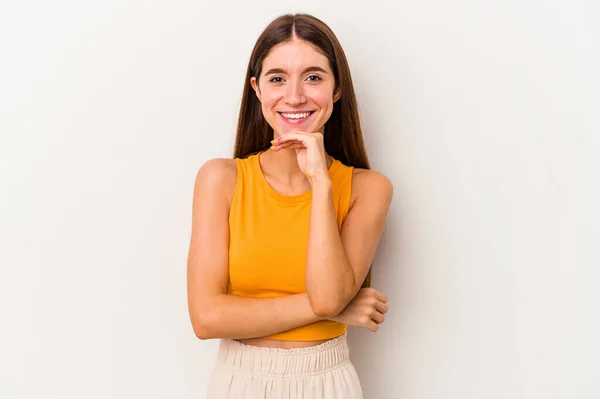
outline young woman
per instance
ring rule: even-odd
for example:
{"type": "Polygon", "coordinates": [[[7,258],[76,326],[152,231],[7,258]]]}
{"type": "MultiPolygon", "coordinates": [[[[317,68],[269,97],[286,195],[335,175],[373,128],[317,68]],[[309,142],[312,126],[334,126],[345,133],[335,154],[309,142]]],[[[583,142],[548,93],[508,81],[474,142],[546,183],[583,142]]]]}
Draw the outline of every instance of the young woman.
{"type": "Polygon", "coordinates": [[[273,21],[258,38],[248,65],[238,124],[234,159],[211,159],[198,170],[194,189],[192,231],[188,262],[188,305],[194,332],[201,339],[220,338],[218,359],[209,381],[208,398],[276,398],[345,399],[362,398],[362,390],[354,367],[350,361],[346,337],[347,326],[352,325],[377,331],[388,309],[385,295],[369,287],[370,267],[383,231],[392,195],[392,185],[385,176],[370,169],[364,146],[351,76],[345,55],[335,35],[325,23],[309,15],[283,15],[273,21]]]}

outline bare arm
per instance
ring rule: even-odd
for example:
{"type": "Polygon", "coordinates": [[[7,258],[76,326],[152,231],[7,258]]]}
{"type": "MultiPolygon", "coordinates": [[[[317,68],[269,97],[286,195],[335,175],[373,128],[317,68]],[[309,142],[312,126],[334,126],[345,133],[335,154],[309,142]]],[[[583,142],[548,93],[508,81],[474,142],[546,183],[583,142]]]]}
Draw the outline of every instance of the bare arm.
{"type": "Polygon", "coordinates": [[[243,339],[261,337],[285,331],[321,320],[312,310],[306,294],[297,294],[276,298],[250,298],[224,294],[219,294],[212,298],[208,305],[213,307],[212,311],[207,312],[198,318],[194,328],[197,337],[201,339],[224,338],[243,339]]]}
{"type": "Polygon", "coordinates": [[[246,298],[228,294],[229,210],[233,193],[237,171],[235,160],[229,159],[213,159],[202,166],[197,174],[194,191],[191,239],[187,264],[188,307],[191,321],[195,333],[200,339],[221,338],[235,338],[239,339],[261,337],[281,332],[324,319],[314,314],[306,293],[276,298],[246,298]]]}
{"type": "Polygon", "coordinates": [[[310,223],[306,278],[307,292],[314,312],[323,317],[332,317],[340,313],[357,294],[367,274],[376,252],[377,247],[385,226],[385,222],[392,196],[392,184],[383,174],[369,170],[355,170],[353,180],[353,195],[355,199],[340,231],[337,225],[330,179],[328,175],[315,179],[312,183],[313,192],[310,223]]]}

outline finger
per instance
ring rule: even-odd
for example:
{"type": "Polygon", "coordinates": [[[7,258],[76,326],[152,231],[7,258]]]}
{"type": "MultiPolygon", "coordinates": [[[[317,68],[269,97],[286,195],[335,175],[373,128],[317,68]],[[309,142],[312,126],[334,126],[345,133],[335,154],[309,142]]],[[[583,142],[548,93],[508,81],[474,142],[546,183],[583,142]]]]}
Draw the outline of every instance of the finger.
{"type": "Polygon", "coordinates": [[[375,292],[377,299],[378,299],[384,303],[387,303],[387,298],[382,292],[376,291],[375,292]]]}
{"type": "Polygon", "coordinates": [[[380,324],[384,322],[385,318],[385,316],[381,313],[377,311],[375,311],[371,317],[373,321],[377,324],[380,324]]]}
{"type": "Polygon", "coordinates": [[[289,146],[276,148],[273,148],[274,151],[278,152],[280,151],[293,149],[299,151],[297,150],[305,149],[305,147],[304,146],[294,145],[293,146],[289,146]]]}
{"type": "Polygon", "coordinates": [[[292,140],[296,140],[304,143],[308,145],[308,143],[313,142],[317,138],[316,134],[312,133],[312,134],[301,132],[291,132],[283,135],[274,141],[274,145],[292,140]]]}
{"type": "Polygon", "coordinates": [[[369,325],[368,329],[372,331],[373,332],[377,332],[379,329],[379,325],[374,322],[373,322],[369,325]]]}
{"type": "Polygon", "coordinates": [[[307,148],[301,143],[291,142],[288,144],[289,143],[284,143],[285,145],[278,146],[274,146],[271,148],[275,151],[277,151],[285,149],[303,149],[307,148]]]}
{"type": "Polygon", "coordinates": [[[375,306],[376,310],[381,313],[384,314],[388,311],[388,306],[386,303],[379,301],[375,304],[375,306]]]}
{"type": "Polygon", "coordinates": [[[288,141],[281,143],[276,142],[271,145],[274,147],[282,147],[291,145],[296,144],[303,145],[303,143],[299,141],[295,140],[291,140],[289,141],[288,141]]]}

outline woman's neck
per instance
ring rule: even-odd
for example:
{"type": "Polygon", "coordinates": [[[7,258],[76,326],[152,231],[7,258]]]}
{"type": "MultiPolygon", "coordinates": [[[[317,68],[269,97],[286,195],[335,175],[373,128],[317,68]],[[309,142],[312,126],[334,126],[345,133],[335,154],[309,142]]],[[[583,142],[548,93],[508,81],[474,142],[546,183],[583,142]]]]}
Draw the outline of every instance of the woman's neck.
{"type": "MultiPolygon", "coordinates": [[[[282,149],[278,151],[274,151],[270,149],[261,153],[259,159],[263,173],[268,178],[293,189],[310,188],[310,184],[300,168],[296,157],[296,153],[294,149],[282,149]]],[[[333,160],[329,155],[327,155],[328,167],[330,166],[333,160]]]]}

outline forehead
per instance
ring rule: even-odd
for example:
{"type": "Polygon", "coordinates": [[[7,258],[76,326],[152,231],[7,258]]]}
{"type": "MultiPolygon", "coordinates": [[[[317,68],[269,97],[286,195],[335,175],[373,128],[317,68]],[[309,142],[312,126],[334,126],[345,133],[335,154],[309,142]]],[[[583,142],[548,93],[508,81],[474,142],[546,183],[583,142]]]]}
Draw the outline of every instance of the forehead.
{"type": "Polygon", "coordinates": [[[319,66],[331,73],[327,57],[321,53],[318,49],[309,43],[302,40],[294,39],[277,45],[272,48],[263,62],[263,73],[272,68],[279,68],[284,69],[289,72],[298,71],[310,66],[319,66]]]}

